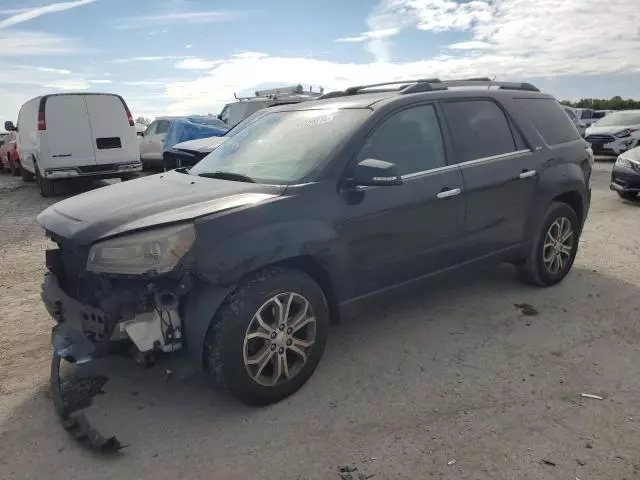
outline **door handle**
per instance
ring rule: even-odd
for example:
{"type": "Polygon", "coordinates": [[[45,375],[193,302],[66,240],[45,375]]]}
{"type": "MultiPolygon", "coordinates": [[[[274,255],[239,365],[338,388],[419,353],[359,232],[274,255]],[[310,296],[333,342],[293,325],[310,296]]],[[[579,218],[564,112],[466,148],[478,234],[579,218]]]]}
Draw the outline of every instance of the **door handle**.
{"type": "Polygon", "coordinates": [[[460,188],[456,188],[454,189],[446,189],[438,193],[437,196],[438,199],[442,199],[451,197],[459,195],[461,193],[461,189],[460,188]]]}
{"type": "Polygon", "coordinates": [[[534,170],[528,170],[520,173],[518,177],[520,179],[524,179],[532,177],[536,175],[536,171],[534,170]]]}

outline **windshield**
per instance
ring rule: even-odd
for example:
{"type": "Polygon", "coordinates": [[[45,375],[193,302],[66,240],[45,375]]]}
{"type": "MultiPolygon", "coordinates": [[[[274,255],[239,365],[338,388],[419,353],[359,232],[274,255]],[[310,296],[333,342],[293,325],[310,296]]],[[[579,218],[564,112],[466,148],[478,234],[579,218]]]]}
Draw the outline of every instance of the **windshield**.
{"type": "Polygon", "coordinates": [[[284,184],[292,184],[314,176],[324,165],[327,158],[334,148],[353,131],[371,111],[364,109],[324,109],[320,110],[299,110],[279,112],[269,112],[227,140],[190,170],[189,174],[196,175],[223,172],[250,177],[259,183],[284,184]]]}
{"type": "Polygon", "coordinates": [[[632,112],[617,112],[609,114],[604,117],[597,122],[597,126],[631,126],[640,124],[640,111],[634,111],[632,112]]]}

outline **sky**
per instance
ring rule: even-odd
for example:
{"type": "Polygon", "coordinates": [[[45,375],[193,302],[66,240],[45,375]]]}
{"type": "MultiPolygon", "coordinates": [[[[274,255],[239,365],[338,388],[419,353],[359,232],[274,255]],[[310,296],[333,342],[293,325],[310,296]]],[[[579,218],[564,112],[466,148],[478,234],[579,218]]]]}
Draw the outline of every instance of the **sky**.
{"type": "Polygon", "coordinates": [[[111,92],[123,95],[135,116],[147,116],[217,113],[237,94],[247,95],[259,88],[299,84],[333,90],[359,84],[401,79],[438,77],[444,79],[489,76],[502,80],[526,80],[561,99],[622,96],[640,99],[640,9],[636,0],[365,0],[269,0],[64,0],[0,0],[0,121],[15,120],[21,104],[38,95],[68,91],[111,92]]]}

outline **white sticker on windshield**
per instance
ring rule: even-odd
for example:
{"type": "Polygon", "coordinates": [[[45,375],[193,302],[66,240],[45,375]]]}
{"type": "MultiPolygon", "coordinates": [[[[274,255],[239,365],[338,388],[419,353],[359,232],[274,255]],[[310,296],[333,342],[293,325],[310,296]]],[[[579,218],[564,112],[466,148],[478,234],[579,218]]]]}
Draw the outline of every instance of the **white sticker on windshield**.
{"type": "Polygon", "coordinates": [[[303,121],[299,123],[294,127],[297,129],[306,128],[312,126],[332,121],[336,117],[333,115],[325,115],[303,121]]]}

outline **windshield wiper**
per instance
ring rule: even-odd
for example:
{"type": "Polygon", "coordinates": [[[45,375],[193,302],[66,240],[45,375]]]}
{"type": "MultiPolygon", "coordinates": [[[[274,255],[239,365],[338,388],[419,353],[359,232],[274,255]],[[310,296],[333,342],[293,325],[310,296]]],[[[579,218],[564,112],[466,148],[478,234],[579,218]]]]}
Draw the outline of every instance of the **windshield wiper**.
{"type": "Polygon", "coordinates": [[[251,183],[258,183],[256,180],[249,176],[238,173],[222,171],[218,171],[214,172],[206,172],[198,174],[198,176],[206,178],[210,178],[251,183]]]}

